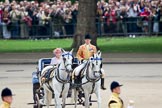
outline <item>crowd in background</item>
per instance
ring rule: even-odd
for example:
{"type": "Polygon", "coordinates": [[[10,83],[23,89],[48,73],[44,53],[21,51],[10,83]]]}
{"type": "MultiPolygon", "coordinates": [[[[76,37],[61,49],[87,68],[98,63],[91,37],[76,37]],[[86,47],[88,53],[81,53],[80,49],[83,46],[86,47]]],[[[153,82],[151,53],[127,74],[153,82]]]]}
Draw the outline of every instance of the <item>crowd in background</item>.
{"type": "MultiPolygon", "coordinates": [[[[125,34],[129,33],[131,36],[131,32],[133,34],[139,33],[137,32],[142,32],[146,34],[148,34],[148,32],[152,32],[156,34],[160,32],[161,32],[159,28],[161,28],[162,26],[162,0],[109,0],[109,2],[99,1],[97,4],[98,7],[97,14],[99,18],[98,21],[102,23],[103,21],[107,23],[104,23],[104,32],[114,33],[118,32],[119,33],[123,32],[125,34]]],[[[101,32],[101,31],[102,30],[98,31],[101,32]]]]}
{"type": "Polygon", "coordinates": [[[78,2],[75,2],[73,5],[70,0],[65,2],[63,1],[58,0],[55,2],[43,2],[39,3],[34,1],[29,2],[27,1],[22,1],[18,3],[19,2],[14,1],[10,3],[0,3],[0,20],[2,27],[2,33],[4,37],[11,38],[9,37],[16,38],[28,38],[29,36],[36,35],[46,35],[51,33],[52,30],[53,32],[56,36],[62,34],[73,34],[74,32],[74,25],[76,22],[76,17],[78,10],[78,2]]]}
{"type": "MultiPolygon", "coordinates": [[[[51,35],[56,36],[65,35],[73,35],[75,31],[77,20],[78,9],[79,1],[75,1],[75,4],[70,1],[57,0],[52,2],[43,2],[39,3],[35,1],[19,1],[21,2],[12,1],[11,3],[7,2],[0,2],[0,32],[4,38],[28,38],[32,36],[39,35],[51,35]]],[[[126,35],[127,33],[132,35],[138,33],[138,32],[149,33],[150,31],[156,34],[162,31],[159,29],[162,28],[162,0],[110,0],[106,2],[103,0],[97,2],[96,22],[97,32],[100,34],[113,33],[117,33],[126,35]]]]}

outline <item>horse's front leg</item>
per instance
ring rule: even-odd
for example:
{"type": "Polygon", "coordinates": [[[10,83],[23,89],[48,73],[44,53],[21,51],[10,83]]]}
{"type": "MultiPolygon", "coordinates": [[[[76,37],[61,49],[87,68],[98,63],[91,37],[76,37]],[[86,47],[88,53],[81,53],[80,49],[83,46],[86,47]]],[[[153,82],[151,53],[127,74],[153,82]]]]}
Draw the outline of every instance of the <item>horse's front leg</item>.
{"type": "Polygon", "coordinates": [[[48,108],[49,108],[50,103],[51,105],[52,96],[52,92],[49,91],[48,94],[48,101],[47,105],[48,103],[48,108]]]}
{"type": "Polygon", "coordinates": [[[62,95],[62,108],[65,108],[66,101],[67,95],[67,93],[63,94],[62,95]]]}
{"type": "Polygon", "coordinates": [[[60,96],[62,89],[61,87],[63,86],[59,83],[54,81],[53,82],[53,86],[54,94],[55,108],[62,108],[61,103],[62,103],[61,100],[60,96]]]}
{"type": "Polygon", "coordinates": [[[74,96],[75,104],[75,108],[77,108],[77,104],[78,96],[78,92],[75,87],[74,92],[74,96]]]}
{"type": "Polygon", "coordinates": [[[61,98],[59,98],[60,96],[60,92],[59,92],[56,90],[54,91],[55,95],[54,99],[55,101],[55,108],[62,108],[61,103],[61,98]]]}
{"type": "Polygon", "coordinates": [[[84,106],[85,104],[85,108],[90,108],[89,105],[89,97],[90,95],[87,90],[84,90],[85,99],[84,106]]]}
{"type": "Polygon", "coordinates": [[[64,89],[62,93],[62,108],[65,108],[66,103],[66,99],[68,94],[70,84],[66,84],[64,89]]]}
{"type": "Polygon", "coordinates": [[[97,99],[98,104],[98,108],[101,108],[101,98],[100,89],[100,85],[98,85],[98,87],[95,92],[97,99]]]}
{"type": "Polygon", "coordinates": [[[49,108],[50,102],[51,104],[52,96],[52,92],[51,92],[46,89],[44,89],[44,103],[47,107],[48,108],[49,108]]]}

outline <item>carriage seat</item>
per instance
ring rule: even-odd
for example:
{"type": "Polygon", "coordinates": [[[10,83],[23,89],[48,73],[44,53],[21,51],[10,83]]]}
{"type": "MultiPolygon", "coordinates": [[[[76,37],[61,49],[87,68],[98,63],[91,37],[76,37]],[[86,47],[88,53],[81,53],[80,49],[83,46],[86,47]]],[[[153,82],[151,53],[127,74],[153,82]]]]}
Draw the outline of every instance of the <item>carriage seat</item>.
{"type": "Polygon", "coordinates": [[[45,67],[49,65],[50,65],[51,59],[52,58],[41,58],[40,60],[39,58],[38,65],[38,70],[40,73],[43,69],[45,67]]]}
{"type": "Polygon", "coordinates": [[[50,64],[51,60],[51,58],[42,58],[38,60],[38,66],[37,70],[38,68],[37,72],[33,72],[32,75],[32,83],[35,84],[39,83],[39,79],[38,74],[40,74],[40,73],[44,67],[48,66],[50,64]]]}

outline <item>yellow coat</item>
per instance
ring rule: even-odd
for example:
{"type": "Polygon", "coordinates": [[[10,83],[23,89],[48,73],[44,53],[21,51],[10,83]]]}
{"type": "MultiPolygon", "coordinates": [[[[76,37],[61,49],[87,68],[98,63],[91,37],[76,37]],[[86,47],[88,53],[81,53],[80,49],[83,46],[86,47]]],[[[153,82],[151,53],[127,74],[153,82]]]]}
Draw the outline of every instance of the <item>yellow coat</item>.
{"type": "Polygon", "coordinates": [[[0,108],[10,108],[10,104],[6,102],[3,102],[0,106],[0,108]]]}
{"type": "Polygon", "coordinates": [[[113,92],[108,102],[108,108],[124,108],[124,105],[122,100],[120,99],[118,94],[114,93],[113,92]]]}
{"type": "Polygon", "coordinates": [[[82,59],[86,59],[86,60],[90,58],[93,54],[97,52],[96,46],[95,46],[91,44],[88,45],[84,44],[80,46],[78,52],[77,50],[77,55],[76,55],[79,60],[81,61],[82,59]]]}

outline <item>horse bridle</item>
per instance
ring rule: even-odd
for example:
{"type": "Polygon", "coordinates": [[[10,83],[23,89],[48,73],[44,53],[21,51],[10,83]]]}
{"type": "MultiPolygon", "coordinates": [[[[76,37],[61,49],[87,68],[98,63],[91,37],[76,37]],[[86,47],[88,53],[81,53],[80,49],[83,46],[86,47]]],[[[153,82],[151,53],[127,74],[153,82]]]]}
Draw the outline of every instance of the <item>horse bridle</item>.
{"type": "Polygon", "coordinates": [[[58,82],[65,84],[65,83],[69,83],[70,79],[70,74],[69,72],[66,80],[61,79],[59,72],[59,68],[60,64],[56,70],[55,77],[56,78],[58,82]]]}
{"type": "Polygon", "coordinates": [[[73,55],[68,52],[69,53],[63,54],[62,53],[63,61],[63,62],[65,66],[65,69],[60,69],[61,70],[66,70],[64,71],[68,73],[67,79],[65,80],[61,79],[60,75],[59,74],[59,73],[60,64],[59,64],[57,69],[56,72],[57,73],[55,77],[56,77],[57,81],[59,81],[61,83],[66,84],[64,83],[69,83],[70,79],[70,72],[72,72],[67,70],[67,66],[71,65],[73,64],[68,64],[65,65],[65,63],[66,59],[64,59],[64,56],[68,55],[66,56],[72,56],[73,58],[73,55]]]}
{"type": "MultiPolygon", "coordinates": [[[[95,58],[91,58],[91,60],[95,60],[97,65],[98,65],[98,61],[101,60],[102,62],[102,58],[97,57],[95,58]]],[[[96,78],[97,76],[94,74],[97,73],[101,72],[102,64],[101,62],[100,70],[98,71],[94,71],[93,70],[93,74],[96,78]]],[[[94,66],[93,62],[92,65],[91,69],[92,67],[92,71],[94,67],[94,66]]]]}
{"type": "MultiPolygon", "coordinates": [[[[74,64],[67,64],[65,65],[66,58],[65,60],[64,57],[64,56],[68,55],[68,59],[70,55],[71,56],[72,56],[73,59],[71,60],[73,61],[74,58],[73,55],[68,52],[69,53],[63,54],[62,53],[63,60],[65,67],[66,72],[70,72],[67,70],[67,66],[71,65],[72,66],[74,64]]],[[[62,68],[62,70],[63,70],[63,69],[62,68]]]]}

